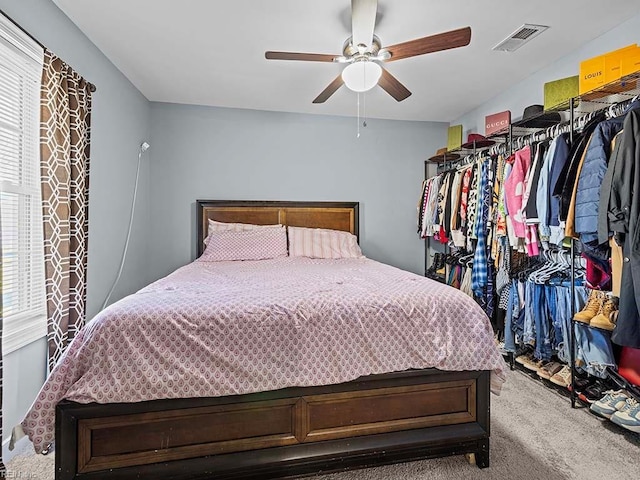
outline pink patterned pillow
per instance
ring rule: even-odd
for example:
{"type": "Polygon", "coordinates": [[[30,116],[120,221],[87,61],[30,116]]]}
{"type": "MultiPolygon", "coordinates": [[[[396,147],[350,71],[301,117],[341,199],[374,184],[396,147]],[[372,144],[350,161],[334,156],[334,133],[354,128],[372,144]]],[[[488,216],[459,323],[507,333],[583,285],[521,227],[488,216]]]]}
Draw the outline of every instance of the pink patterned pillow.
{"type": "Polygon", "coordinates": [[[267,228],[282,227],[280,224],[268,225],[246,224],[244,223],[237,223],[219,222],[214,220],[208,219],[208,233],[220,231],[243,231],[263,228],[267,228]]]}
{"type": "Polygon", "coordinates": [[[208,262],[221,261],[250,260],[259,260],[287,256],[287,242],[286,229],[280,225],[275,227],[240,231],[229,230],[218,232],[211,232],[204,252],[199,260],[208,262]]]}
{"type": "Polygon", "coordinates": [[[206,246],[209,240],[209,236],[212,232],[231,231],[235,231],[237,232],[264,228],[268,228],[279,227],[283,228],[283,226],[279,224],[269,225],[263,225],[251,224],[237,223],[219,222],[214,220],[208,219],[207,232],[207,236],[203,242],[206,246]]]}
{"type": "Polygon", "coordinates": [[[301,256],[315,258],[357,258],[364,257],[357,242],[357,238],[349,232],[325,229],[317,229],[298,227],[288,227],[289,245],[289,256],[301,256]]]}

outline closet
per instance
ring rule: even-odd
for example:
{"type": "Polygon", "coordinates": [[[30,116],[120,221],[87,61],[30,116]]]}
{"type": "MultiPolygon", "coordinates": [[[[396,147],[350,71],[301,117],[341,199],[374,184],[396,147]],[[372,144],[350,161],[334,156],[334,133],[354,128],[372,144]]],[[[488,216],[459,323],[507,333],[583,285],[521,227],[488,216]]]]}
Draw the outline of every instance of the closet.
{"type": "Polygon", "coordinates": [[[429,175],[431,161],[425,161],[425,174],[418,209],[418,235],[425,239],[425,275],[464,291],[480,304],[492,321],[499,343],[512,368],[523,369],[546,385],[567,392],[573,406],[584,404],[596,413],[609,390],[623,389],[628,397],[640,400],[640,324],[635,292],[640,292],[640,192],[640,143],[639,72],[516,123],[488,138],[495,145],[447,152],[437,157],[437,175],[429,175]]]}

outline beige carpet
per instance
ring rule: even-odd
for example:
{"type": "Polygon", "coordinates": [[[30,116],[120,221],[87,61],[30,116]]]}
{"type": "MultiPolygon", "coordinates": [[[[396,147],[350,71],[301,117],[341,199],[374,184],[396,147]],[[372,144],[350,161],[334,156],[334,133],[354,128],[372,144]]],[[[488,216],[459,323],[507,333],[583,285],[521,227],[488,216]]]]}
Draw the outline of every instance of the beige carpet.
{"type": "MultiPolygon", "coordinates": [[[[314,480],[462,480],[489,479],[524,480],[561,480],[568,479],[591,480],[638,480],[640,476],[640,436],[622,429],[581,409],[571,409],[567,398],[517,371],[511,373],[500,397],[492,396],[491,467],[482,471],[468,464],[463,456],[436,459],[327,475],[317,476],[314,480]]],[[[34,480],[54,480],[54,455],[43,456],[33,454],[31,448],[24,448],[8,464],[8,478],[26,478],[34,480]]]]}

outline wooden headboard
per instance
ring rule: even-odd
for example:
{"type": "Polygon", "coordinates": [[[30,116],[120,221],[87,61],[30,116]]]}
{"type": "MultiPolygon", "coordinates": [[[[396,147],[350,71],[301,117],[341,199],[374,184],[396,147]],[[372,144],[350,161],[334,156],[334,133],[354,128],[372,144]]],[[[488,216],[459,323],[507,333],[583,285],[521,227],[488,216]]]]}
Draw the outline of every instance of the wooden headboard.
{"type": "Polygon", "coordinates": [[[358,237],[359,209],[359,202],[308,202],[286,201],[239,201],[217,200],[197,200],[197,224],[197,257],[201,255],[204,249],[203,241],[207,235],[208,219],[224,222],[234,222],[266,225],[275,224],[313,228],[324,228],[351,232],[358,237]]]}

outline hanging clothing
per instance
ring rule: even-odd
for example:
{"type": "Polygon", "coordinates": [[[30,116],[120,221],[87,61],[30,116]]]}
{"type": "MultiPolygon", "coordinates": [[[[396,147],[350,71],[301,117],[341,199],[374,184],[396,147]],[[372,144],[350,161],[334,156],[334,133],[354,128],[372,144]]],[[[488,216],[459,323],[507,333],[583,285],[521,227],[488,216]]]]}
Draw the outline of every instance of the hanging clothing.
{"type": "Polygon", "coordinates": [[[465,238],[459,228],[460,216],[460,203],[462,187],[462,182],[464,171],[460,170],[457,170],[454,175],[450,196],[451,207],[450,226],[450,237],[452,240],[455,247],[464,247],[465,243],[465,238]]]}
{"type": "MultiPolygon", "coordinates": [[[[565,229],[565,236],[568,237],[577,238],[577,235],[575,231],[575,208],[577,193],[577,182],[573,182],[571,190],[571,195],[569,198],[569,206],[567,210],[565,229]]],[[[582,155],[580,159],[577,163],[576,172],[576,178],[578,178],[581,174],[585,159],[591,139],[586,139],[585,147],[582,151],[582,155]]]]}
{"type": "Polygon", "coordinates": [[[550,178],[553,165],[553,160],[560,137],[556,137],[550,144],[549,147],[545,153],[541,167],[537,192],[536,201],[538,220],[538,230],[540,235],[540,239],[546,244],[548,241],[551,233],[549,228],[550,216],[550,178]]]}
{"type": "Polygon", "coordinates": [[[598,244],[606,243],[613,233],[609,227],[609,207],[611,195],[613,176],[617,166],[617,159],[620,158],[620,152],[619,150],[621,145],[620,138],[623,132],[622,130],[613,138],[611,149],[612,153],[610,157],[605,175],[600,189],[600,193],[598,211],[598,244]]]}
{"type": "Polygon", "coordinates": [[[525,223],[522,210],[523,204],[523,196],[526,188],[525,179],[530,167],[531,161],[531,151],[529,146],[527,146],[516,152],[512,170],[505,182],[505,197],[506,203],[514,230],[515,236],[519,238],[525,238],[525,223]]]}
{"type": "Polygon", "coordinates": [[[537,195],[542,167],[544,162],[544,157],[547,150],[547,145],[544,143],[538,143],[535,147],[535,154],[530,171],[529,179],[527,182],[527,192],[524,201],[524,209],[527,224],[535,223],[539,223],[537,204],[537,195]]]}
{"type": "Polygon", "coordinates": [[[555,193],[558,188],[561,192],[560,179],[561,175],[569,160],[570,150],[568,142],[568,134],[563,134],[556,138],[556,147],[554,152],[550,174],[549,187],[549,218],[548,222],[549,228],[549,243],[556,245],[561,245],[564,238],[564,225],[561,225],[559,216],[561,207],[561,194],[555,193]]]}
{"type": "Polygon", "coordinates": [[[423,228],[424,232],[424,236],[432,236],[435,234],[438,217],[438,200],[440,188],[441,186],[442,176],[436,176],[433,180],[429,192],[429,199],[427,203],[427,208],[425,211],[425,224],[423,228]]]}
{"type": "Polygon", "coordinates": [[[618,319],[612,335],[612,341],[618,344],[634,348],[640,348],[640,165],[640,110],[636,109],[628,113],[623,126],[624,132],[620,140],[619,156],[616,160],[616,172],[612,181],[612,187],[610,203],[610,212],[617,221],[612,223],[612,229],[624,235],[622,276],[618,319]]]}
{"type": "Polygon", "coordinates": [[[447,172],[442,178],[440,190],[438,196],[438,210],[436,232],[433,237],[441,243],[445,244],[449,241],[450,219],[451,212],[450,193],[453,176],[453,172],[447,172]]]}
{"type": "Polygon", "coordinates": [[[506,187],[506,183],[510,176],[513,168],[513,163],[515,160],[515,155],[511,155],[506,161],[503,182],[503,186],[501,195],[502,199],[500,207],[503,209],[504,213],[505,224],[508,240],[509,238],[509,245],[515,249],[518,247],[519,242],[514,229],[513,224],[507,203],[506,187]]]}
{"type": "Polygon", "coordinates": [[[476,162],[472,168],[471,180],[469,194],[468,198],[467,215],[466,235],[467,243],[466,249],[472,251],[473,247],[472,239],[476,239],[474,229],[476,222],[478,200],[479,168],[479,164],[476,162]]]}
{"type": "Polygon", "coordinates": [[[500,185],[497,204],[496,225],[496,234],[498,237],[507,236],[507,220],[506,222],[507,212],[504,204],[505,200],[504,191],[505,193],[504,183],[508,177],[511,170],[511,164],[507,160],[503,158],[501,172],[499,179],[500,185]]]}
{"type": "Polygon", "coordinates": [[[468,200],[473,169],[470,165],[464,172],[463,179],[461,194],[460,205],[460,215],[461,219],[459,227],[462,231],[466,226],[467,222],[468,200]]]}
{"type": "Polygon", "coordinates": [[[616,240],[612,237],[609,240],[611,251],[611,276],[612,286],[611,291],[613,296],[620,297],[622,269],[623,267],[624,259],[622,247],[617,244],[616,240]]]}
{"type": "Polygon", "coordinates": [[[454,181],[457,175],[453,172],[447,173],[447,184],[445,192],[444,205],[444,214],[441,223],[440,222],[441,228],[440,239],[441,243],[447,243],[451,236],[451,220],[453,212],[452,209],[452,205],[454,190],[454,181]]]}
{"type": "Polygon", "coordinates": [[[470,188],[470,183],[472,172],[472,167],[468,165],[461,173],[460,198],[457,218],[458,218],[456,229],[451,231],[454,244],[457,247],[464,248],[466,244],[467,218],[468,197],[470,188]]]}
{"type": "Polygon", "coordinates": [[[487,218],[490,199],[486,197],[490,194],[488,179],[488,166],[486,162],[481,162],[479,170],[479,188],[478,205],[480,206],[475,233],[477,240],[474,256],[472,270],[472,290],[477,297],[483,295],[483,289],[487,284],[487,256],[486,233],[485,227],[487,218]]]}
{"type": "Polygon", "coordinates": [[[554,189],[554,195],[559,196],[560,200],[559,220],[562,221],[566,220],[568,214],[575,185],[575,179],[579,177],[577,172],[589,139],[598,124],[606,119],[604,112],[599,112],[585,125],[581,134],[574,135],[573,143],[570,147],[568,159],[559,176],[554,189]]]}
{"type": "Polygon", "coordinates": [[[418,234],[423,237],[422,233],[423,229],[423,224],[424,214],[428,200],[429,192],[429,188],[431,183],[431,179],[427,179],[422,182],[420,201],[419,199],[417,208],[418,212],[417,229],[418,234]]]}
{"type": "Polygon", "coordinates": [[[633,102],[623,115],[602,122],[598,124],[591,137],[584,161],[583,169],[578,178],[575,210],[575,231],[579,234],[582,242],[587,243],[597,240],[597,230],[600,190],[607,168],[611,152],[611,143],[614,138],[622,129],[626,114],[631,110],[640,106],[640,102],[633,102]]]}
{"type": "Polygon", "coordinates": [[[503,218],[501,220],[499,204],[503,187],[505,160],[503,156],[499,155],[494,163],[495,167],[492,194],[490,216],[490,245],[491,257],[494,262],[494,267],[497,269],[499,265],[500,249],[500,239],[506,235],[506,225],[503,218]]]}
{"type": "Polygon", "coordinates": [[[472,269],[470,268],[466,268],[465,272],[464,272],[460,287],[460,290],[464,293],[473,298],[473,292],[471,286],[472,269]]]}

